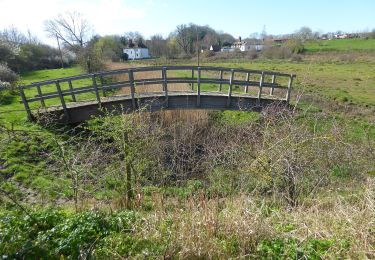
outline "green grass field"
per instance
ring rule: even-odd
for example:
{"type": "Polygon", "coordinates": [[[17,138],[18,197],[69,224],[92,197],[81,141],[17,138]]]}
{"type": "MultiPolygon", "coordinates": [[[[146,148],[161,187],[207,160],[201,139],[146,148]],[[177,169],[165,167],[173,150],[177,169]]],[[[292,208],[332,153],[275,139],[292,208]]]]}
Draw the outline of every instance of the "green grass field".
{"type": "Polygon", "coordinates": [[[370,51],[373,52],[375,51],[375,39],[367,39],[369,40],[361,39],[336,39],[332,40],[320,40],[312,41],[305,43],[305,48],[307,53],[326,52],[332,51],[343,52],[357,51],[366,52],[370,51]]]}

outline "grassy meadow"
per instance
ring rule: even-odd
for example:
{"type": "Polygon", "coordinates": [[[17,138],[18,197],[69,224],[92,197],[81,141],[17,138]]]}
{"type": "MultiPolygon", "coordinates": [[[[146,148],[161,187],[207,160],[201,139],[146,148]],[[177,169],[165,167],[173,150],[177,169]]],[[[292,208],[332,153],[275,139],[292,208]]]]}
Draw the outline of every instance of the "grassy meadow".
{"type": "MultiPolygon", "coordinates": [[[[375,77],[374,40],[349,40],[312,42],[305,45],[307,52],[299,62],[282,59],[202,59],[201,66],[217,66],[274,71],[297,74],[291,102],[296,108],[295,112],[278,107],[269,107],[260,114],[240,111],[164,111],[152,113],[135,112],[129,115],[116,116],[108,115],[77,126],[44,125],[27,121],[17,91],[3,91],[0,96],[0,255],[10,259],[81,259],[122,259],[126,258],[179,259],[371,259],[375,258],[375,77]]],[[[65,69],[35,71],[21,75],[21,84],[81,74],[79,66],[65,69]]],[[[157,60],[107,64],[108,68],[115,68],[159,64],[194,65],[196,60],[157,60]]],[[[210,91],[215,86],[204,86],[204,90],[210,91]]]]}

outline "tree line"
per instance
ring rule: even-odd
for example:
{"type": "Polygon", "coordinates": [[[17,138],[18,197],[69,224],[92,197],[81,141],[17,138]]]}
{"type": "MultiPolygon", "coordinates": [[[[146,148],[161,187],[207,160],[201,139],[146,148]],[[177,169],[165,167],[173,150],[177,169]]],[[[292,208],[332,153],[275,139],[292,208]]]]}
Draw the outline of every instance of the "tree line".
{"type": "MultiPolygon", "coordinates": [[[[101,36],[93,33],[94,29],[90,22],[77,12],[69,12],[59,15],[55,18],[45,21],[44,28],[49,37],[57,41],[58,48],[44,44],[35,36],[30,33],[24,34],[15,27],[11,27],[0,32],[0,84],[7,82],[16,82],[17,74],[33,70],[65,67],[77,63],[89,72],[101,70],[106,61],[119,61],[125,58],[122,50],[126,47],[147,47],[153,57],[165,57],[171,59],[192,57],[203,50],[208,50],[213,45],[219,48],[230,46],[236,39],[230,34],[214,30],[208,25],[202,26],[191,23],[178,25],[166,38],[159,34],[153,35],[147,39],[139,32],[127,32],[121,35],[111,35],[101,36]]],[[[293,39],[288,43],[292,53],[300,53],[303,49],[303,42],[320,38],[321,34],[313,31],[308,27],[304,26],[292,34],[278,36],[268,35],[264,26],[262,33],[252,33],[245,41],[262,42],[275,38],[284,38],[293,39]]],[[[375,29],[364,35],[369,38],[375,38],[375,29]]]]}

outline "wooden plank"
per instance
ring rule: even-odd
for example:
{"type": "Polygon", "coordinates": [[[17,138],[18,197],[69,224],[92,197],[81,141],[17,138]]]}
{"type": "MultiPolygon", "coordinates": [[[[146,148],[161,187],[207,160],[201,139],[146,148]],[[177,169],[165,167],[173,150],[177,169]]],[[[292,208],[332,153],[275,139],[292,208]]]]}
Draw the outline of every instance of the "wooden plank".
{"type": "Polygon", "coordinates": [[[229,82],[228,96],[227,101],[227,107],[231,106],[230,105],[232,93],[233,84],[234,76],[234,70],[231,70],[231,72],[229,82]]]}
{"type": "Polygon", "coordinates": [[[100,96],[97,85],[96,80],[96,74],[93,74],[92,77],[93,87],[95,92],[96,98],[98,102],[98,106],[101,107],[101,101],[100,96]]]}
{"type": "Polygon", "coordinates": [[[221,92],[222,90],[222,86],[223,74],[223,70],[220,70],[220,80],[219,87],[218,91],[221,92]]]}
{"type": "Polygon", "coordinates": [[[41,105],[44,109],[46,107],[45,104],[43,96],[41,89],[41,86],[39,85],[37,85],[37,91],[40,98],[41,105]]]}
{"type": "Polygon", "coordinates": [[[72,101],[75,102],[76,102],[76,98],[74,92],[71,80],[68,81],[68,82],[70,93],[72,97],[72,101]]]}
{"type": "Polygon", "coordinates": [[[70,115],[65,102],[64,97],[62,93],[60,84],[58,80],[56,81],[55,82],[56,88],[59,95],[61,104],[63,108],[64,114],[68,122],[70,119],[70,115]]]}
{"type": "Polygon", "coordinates": [[[270,89],[270,95],[272,96],[274,93],[274,87],[275,89],[274,85],[276,82],[276,75],[274,75],[276,74],[272,75],[272,82],[271,83],[272,85],[270,89]]]}
{"type": "Polygon", "coordinates": [[[295,76],[296,75],[291,74],[289,78],[289,79],[288,87],[286,97],[286,101],[289,105],[291,95],[291,91],[292,87],[293,79],[295,76]]]}
{"type": "Polygon", "coordinates": [[[198,70],[197,85],[197,107],[200,107],[200,94],[201,88],[200,90],[201,86],[201,70],[199,66],[197,69],[198,70]]]}
{"type": "Polygon", "coordinates": [[[166,107],[168,107],[168,94],[167,79],[167,71],[166,67],[163,67],[162,71],[163,83],[163,88],[164,90],[166,103],[166,107]]]}
{"type": "Polygon", "coordinates": [[[19,90],[22,102],[26,111],[28,120],[33,121],[34,118],[32,114],[29,106],[28,101],[26,97],[24,92],[24,88],[21,86],[20,85],[19,90]]]}
{"type": "Polygon", "coordinates": [[[133,70],[131,68],[128,72],[130,87],[131,93],[132,105],[133,109],[137,109],[136,108],[135,91],[134,78],[133,70]]]}
{"type": "Polygon", "coordinates": [[[249,84],[248,84],[250,78],[250,74],[248,71],[246,74],[246,81],[247,83],[246,83],[244,92],[247,93],[248,93],[248,90],[249,84]]]}
{"type": "Polygon", "coordinates": [[[261,98],[262,93],[262,89],[264,80],[264,73],[262,72],[259,83],[259,87],[258,98],[259,103],[261,98]]]}

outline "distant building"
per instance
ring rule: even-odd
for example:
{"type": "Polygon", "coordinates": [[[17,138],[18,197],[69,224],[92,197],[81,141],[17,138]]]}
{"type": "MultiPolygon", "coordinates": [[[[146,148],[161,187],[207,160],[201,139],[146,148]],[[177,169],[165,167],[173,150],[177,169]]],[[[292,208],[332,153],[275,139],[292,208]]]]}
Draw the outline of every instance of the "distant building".
{"type": "Polygon", "coordinates": [[[242,41],[241,37],[239,37],[239,41],[235,42],[231,45],[231,49],[236,50],[234,49],[238,49],[242,52],[253,50],[260,51],[263,49],[264,45],[265,44],[257,43],[258,42],[251,43],[244,41],[242,41]]]}
{"type": "Polygon", "coordinates": [[[145,46],[141,40],[138,41],[137,46],[135,45],[131,39],[130,39],[127,47],[123,49],[123,59],[125,60],[129,60],[129,59],[133,60],[140,59],[145,59],[150,58],[149,50],[148,50],[147,46],[145,46]]]}
{"type": "Polygon", "coordinates": [[[145,59],[150,58],[149,52],[148,48],[141,48],[135,47],[133,48],[125,48],[124,47],[123,52],[126,60],[132,59],[131,60],[141,59],[145,59]]]}

